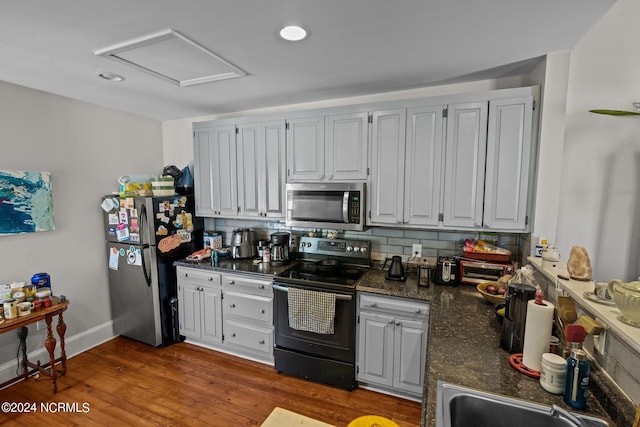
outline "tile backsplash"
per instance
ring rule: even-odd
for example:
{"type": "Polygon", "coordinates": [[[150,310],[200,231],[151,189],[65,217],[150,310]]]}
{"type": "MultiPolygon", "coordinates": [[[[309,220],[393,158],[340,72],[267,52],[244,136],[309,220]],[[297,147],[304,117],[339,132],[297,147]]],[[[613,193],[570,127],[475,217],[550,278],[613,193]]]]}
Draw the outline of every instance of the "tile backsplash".
{"type": "MultiPolygon", "coordinates": [[[[395,255],[400,255],[405,262],[412,254],[412,244],[422,244],[422,259],[426,258],[430,264],[434,263],[438,256],[460,255],[462,251],[462,245],[466,239],[495,239],[498,246],[508,249],[512,252],[512,261],[520,265],[529,254],[529,235],[518,233],[482,233],[475,231],[450,231],[406,229],[374,227],[362,232],[340,232],[337,238],[344,238],[371,241],[372,247],[371,257],[373,261],[382,261],[395,255]]],[[[287,231],[291,233],[293,239],[297,242],[297,237],[305,235],[312,230],[299,228],[290,228],[278,222],[226,219],[206,219],[205,220],[205,229],[223,232],[223,244],[230,244],[233,230],[239,228],[250,228],[254,230],[256,240],[263,239],[269,239],[270,234],[277,231],[287,231]]],[[[326,229],[317,235],[326,236],[326,229]]]]}

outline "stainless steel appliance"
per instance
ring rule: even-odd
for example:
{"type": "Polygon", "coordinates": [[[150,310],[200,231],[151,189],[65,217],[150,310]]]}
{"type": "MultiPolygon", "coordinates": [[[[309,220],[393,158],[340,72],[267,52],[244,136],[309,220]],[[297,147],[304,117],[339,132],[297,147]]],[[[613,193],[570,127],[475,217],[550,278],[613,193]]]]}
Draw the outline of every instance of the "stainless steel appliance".
{"type": "Polygon", "coordinates": [[[456,285],[458,282],[458,260],[454,257],[443,256],[439,256],[437,260],[435,278],[435,283],[442,285],[456,285]]]}
{"type": "Polygon", "coordinates": [[[202,248],[203,240],[203,220],[192,215],[194,208],[193,196],[119,198],[107,195],[103,200],[104,220],[109,278],[109,287],[114,333],[156,346],[169,344],[181,340],[178,332],[177,291],[176,271],[173,263],[202,248]]]}
{"type": "Polygon", "coordinates": [[[532,285],[510,282],[507,291],[505,298],[505,315],[502,323],[501,336],[501,347],[505,350],[511,353],[522,353],[523,349],[527,309],[528,301],[535,298],[536,289],[532,285]]]}
{"type": "Polygon", "coordinates": [[[289,245],[290,233],[286,232],[275,232],[270,235],[271,239],[271,253],[270,266],[279,266],[287,264],[289,261],[289,245]]]}
{"type": "Polygon", "coordinates": [[[275,367],[279,372],[349,390],[356,387],[355,371],[356,321],[356,300],[355,283],[370,267],[370,242],[319,238],[300,237],[298,249],[299,262],[276,277],[274,283],[274,302],[275,346],[274,351],[275,367]],[[312,332],[291,327],[289,316],[289,295],[292,289],[298,289],[335,294],[334,332],[330,334],[312,332]]]}
{"type": "Polygon", "coordinates": [[[513,264],[473,260],[462,258],[459,260],[460,282],[466,284],[476,284],[488,281],[496,281],[502,276],[506,274],[513,274],[515,270],[513,264]]]}
{"type": "Polygon", "coordinates": [[[286,184],[286,202],[287,206],[286,219],[286,226],[293,227],[321,228],[328,229],[361,231],[365,229],[365,193],[366,185],[363,181],[358,183],[316,183],[286,184]]]}
{"type": "Polygon", "coordinates": [[[257,249],[254,240],[254,231],[248,228],[237,229],[232,232],[231,252],[233,258],[251,258],[257,256],[257,249]]]}

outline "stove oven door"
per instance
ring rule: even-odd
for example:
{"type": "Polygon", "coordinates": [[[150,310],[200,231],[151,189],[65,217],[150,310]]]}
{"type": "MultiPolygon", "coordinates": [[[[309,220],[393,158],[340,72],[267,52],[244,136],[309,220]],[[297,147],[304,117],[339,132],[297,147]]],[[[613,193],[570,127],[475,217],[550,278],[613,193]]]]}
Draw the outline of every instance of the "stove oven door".
{"type": "Polygon", "coordinates": [[[274,310],[275,344],[276,348],[282,348],[318,357],[350,363],[355,363],[356,300],[355,302],[355,294],[352,290],[344,292],[283,283],[275,283],[274,288],[274,310]],[[325,292],[331,292],[336,294],[334,329],[334,334],[322,334],[294,329],[289,326],[288,307],[288,291],[290,287],[325,292]]]}

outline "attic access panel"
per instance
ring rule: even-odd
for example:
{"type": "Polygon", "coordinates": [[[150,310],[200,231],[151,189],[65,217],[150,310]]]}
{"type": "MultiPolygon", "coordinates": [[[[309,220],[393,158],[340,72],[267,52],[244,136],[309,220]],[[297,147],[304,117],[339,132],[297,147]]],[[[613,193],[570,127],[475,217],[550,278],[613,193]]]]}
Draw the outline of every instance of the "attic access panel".
{"type": "Polygon", "coordinates": [[[110,47],[95,51],[95,55],[118,61],[182,87],[245,76],[246,73],[229,62],[202,46],[173,30],[169,29],[110,47]]]}

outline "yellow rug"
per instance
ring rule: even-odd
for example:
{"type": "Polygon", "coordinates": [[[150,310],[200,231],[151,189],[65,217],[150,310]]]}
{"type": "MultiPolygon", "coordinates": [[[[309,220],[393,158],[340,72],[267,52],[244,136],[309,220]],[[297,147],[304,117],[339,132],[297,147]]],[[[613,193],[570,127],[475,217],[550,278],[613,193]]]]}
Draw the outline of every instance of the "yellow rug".
{"type": "Polygon", "coordinates": [[[296,413],[279,407],[276,407],[260,426],[263,427],[292,427],[296,426],[315,427],[336,427],[334,426],[296,413]]]}

